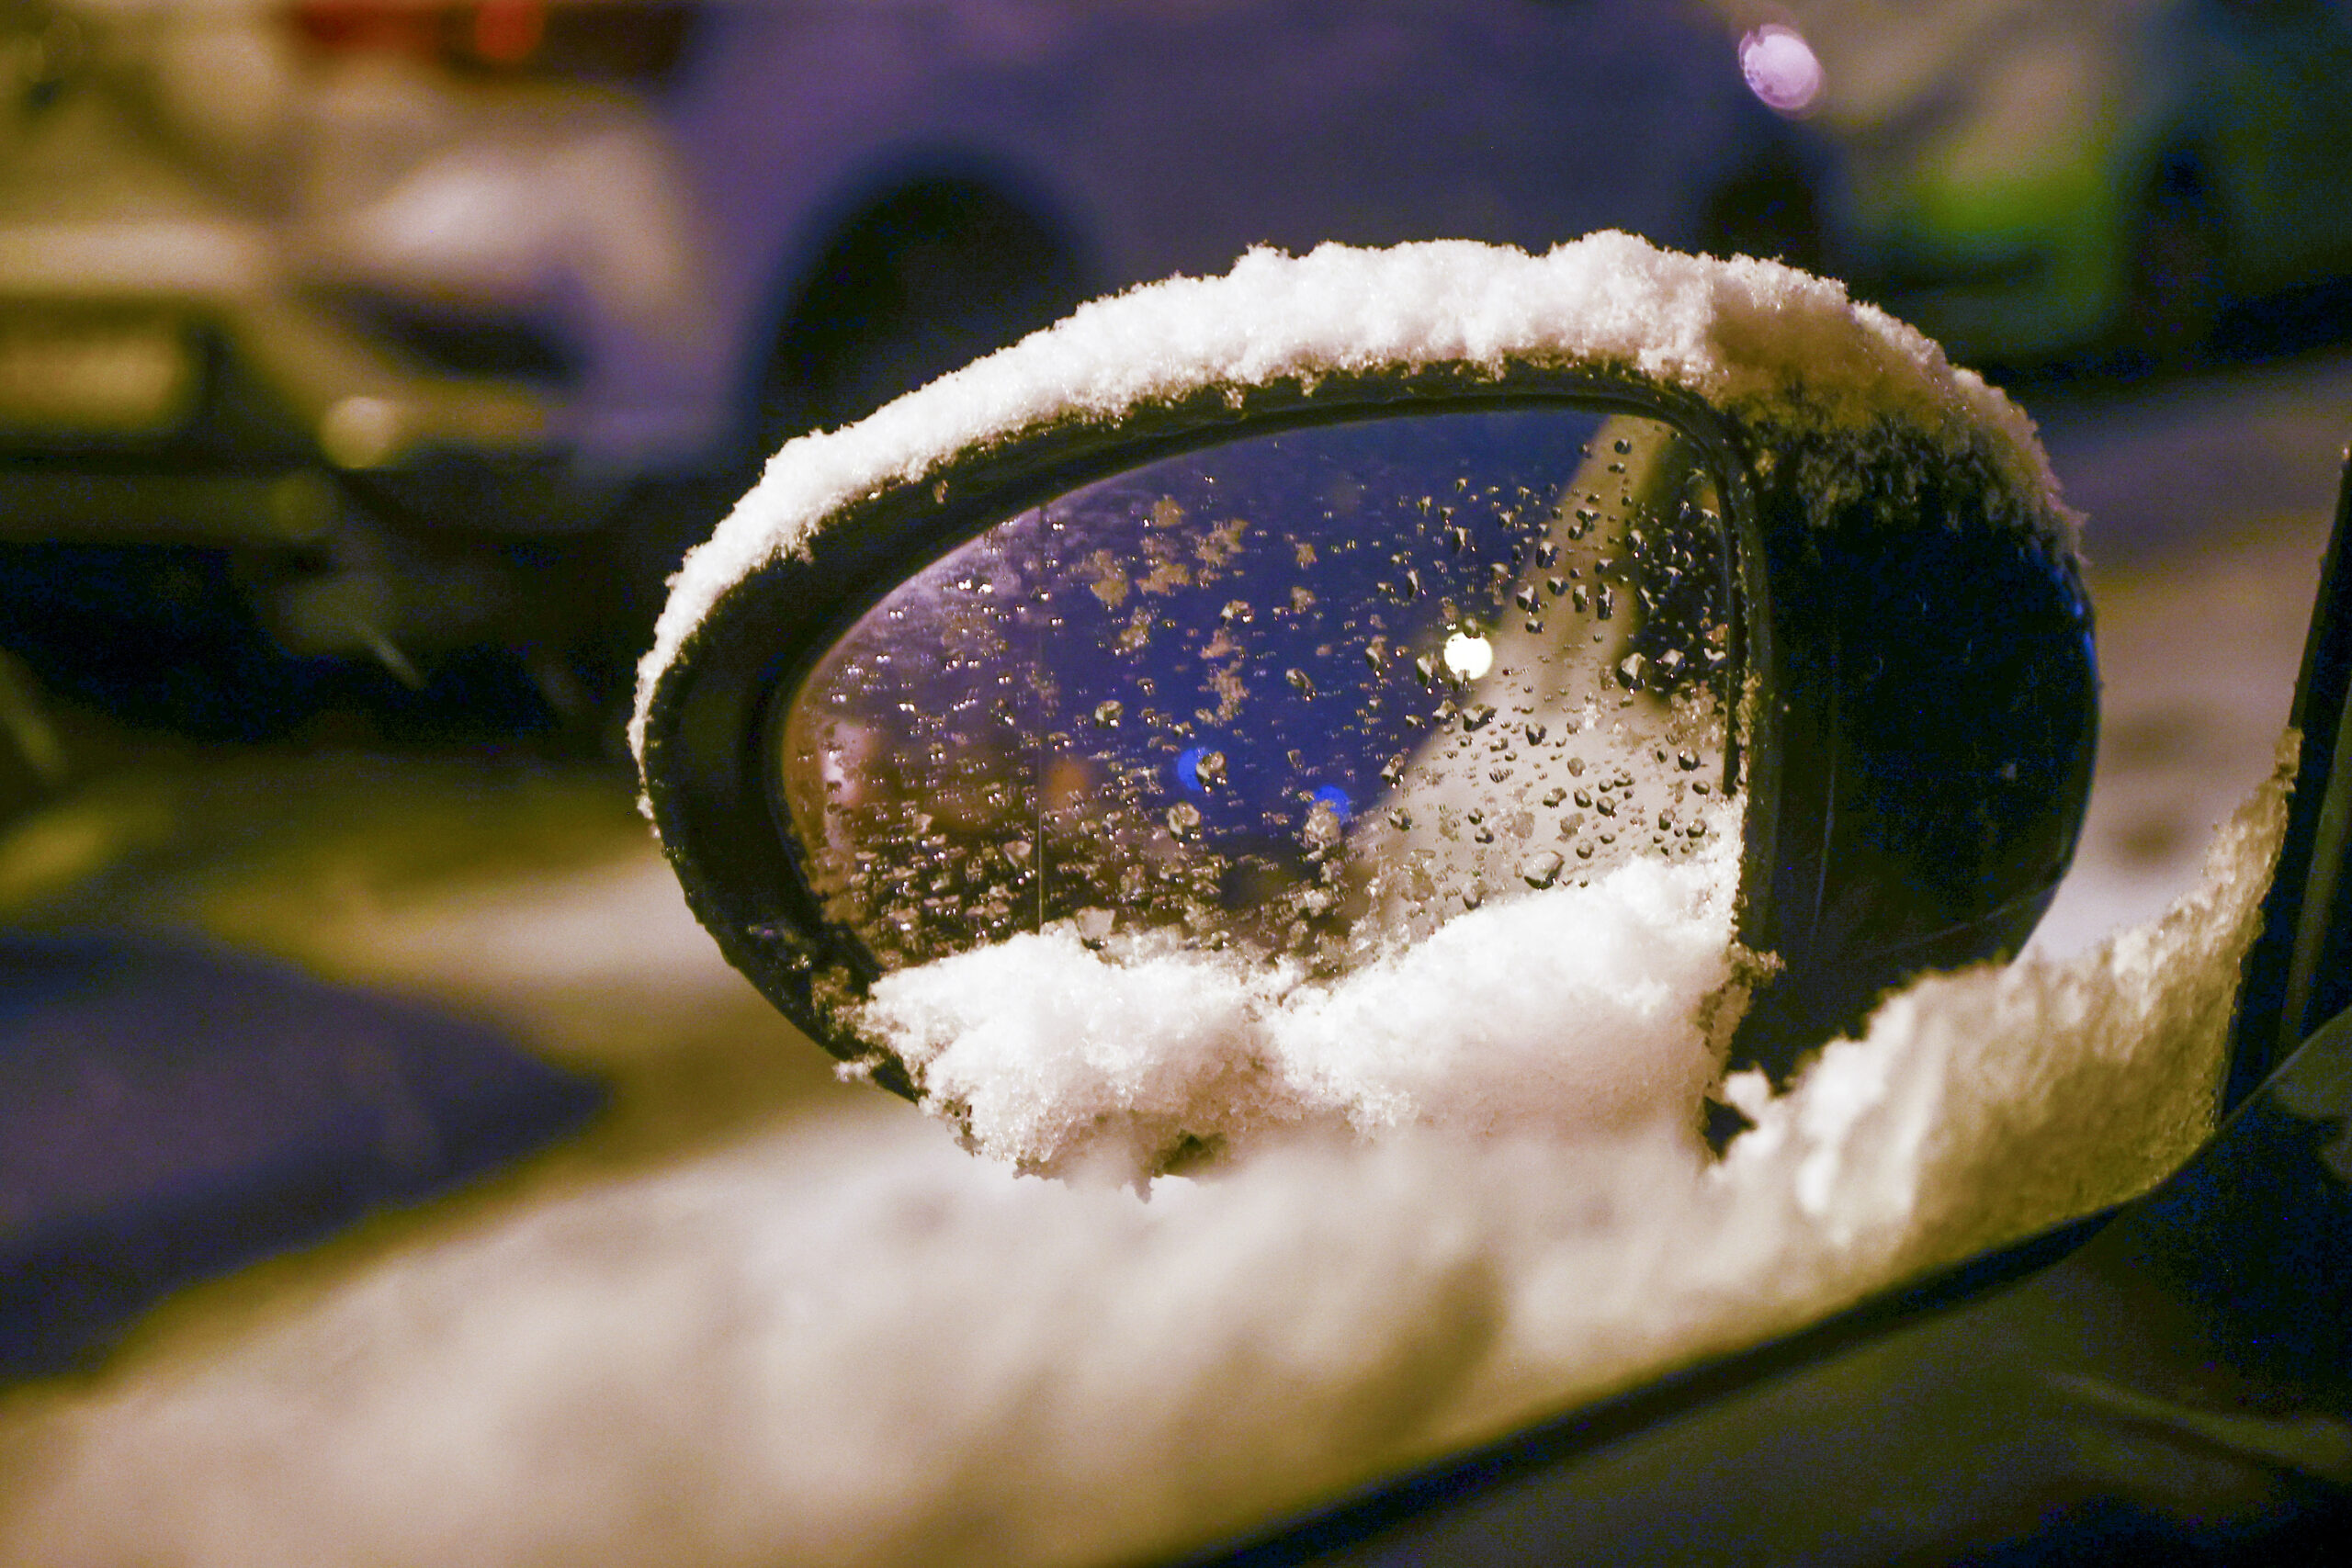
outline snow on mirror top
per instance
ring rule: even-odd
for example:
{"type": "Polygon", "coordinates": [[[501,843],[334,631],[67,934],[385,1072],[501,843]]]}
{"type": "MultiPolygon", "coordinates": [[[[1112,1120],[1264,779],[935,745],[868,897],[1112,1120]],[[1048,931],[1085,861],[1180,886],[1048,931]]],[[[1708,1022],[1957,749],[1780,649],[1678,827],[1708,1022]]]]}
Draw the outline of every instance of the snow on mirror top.
{"type": "Polygon", "coordinates": [[[888,972],[926,964],[1034,931],[1063,931],[1112,956],[1223,950],[1323,980],[1393,953],[1468,909],[1591,879],[1632,859],[1686,860],[1737,829],[1732,721],[1738,665],[1717,483],[1696,443],[1657,420],[1557,403],[1532,409],[1394,415],[1249,437],[1121,472],[1000,523],[900,584],[824,656],[773,721],[776,782],[828,918],[857,935],[888,972]]]}

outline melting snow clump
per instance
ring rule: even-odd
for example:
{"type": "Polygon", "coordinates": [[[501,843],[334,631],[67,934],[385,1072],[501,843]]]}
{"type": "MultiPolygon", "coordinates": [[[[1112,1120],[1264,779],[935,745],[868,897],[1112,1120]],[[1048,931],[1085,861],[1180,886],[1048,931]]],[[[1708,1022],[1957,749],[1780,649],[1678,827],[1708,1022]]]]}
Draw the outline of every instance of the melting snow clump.
{"type": "Polygon", "coordinates": [[[876,984],[864,1021],[908,1064],[931,1107],[958,1121],[977,1150],[1029,1170],[1057,1172],[1090,1167],[1132,1179],[1151,1175],[1185,1149],[1232,1153],[1270,1134],[1317,1129],[1370,1134],[1409,1126],[1557,1136],[1624,1134],[1660,1122],[1695,1139],[1703,1092],[1719,1073],[1741,978],[1732,924],[1738,840],[1724,833],[1710,854],[1688,861],[1629,861],[1587,887],[1565,885],[1467,912],[1374,964],[1326,984],[1302,984],[1293,970],[1223,955],[1144,946],[1128,954],[1091,951],[1069,922],[889,976],[876,984]]]}

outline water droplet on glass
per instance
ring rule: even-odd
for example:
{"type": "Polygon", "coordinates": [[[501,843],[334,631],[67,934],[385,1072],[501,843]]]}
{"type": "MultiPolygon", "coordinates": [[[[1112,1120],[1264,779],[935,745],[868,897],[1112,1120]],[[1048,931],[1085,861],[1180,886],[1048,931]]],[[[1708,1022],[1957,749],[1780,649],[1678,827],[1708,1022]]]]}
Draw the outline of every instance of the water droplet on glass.
{"type": "Polygon", "coordinates": [[[1187,837],[1198,829],[1203,818],[1199,810],[1188,803],[1180,803],[1167,810],[1166,819],[1170,831],[1180,838],[1187,837]]]}
{"type": "Polygon", "coordinates": [[[1116,700],[1107,700],[1099,704],[1093,710],[1092,716],[1094,724],[1106,728],[1118,727],[1124,715],[1124,705],[1116,700]]]}
{"type": "Polygon", "coordinates": [[[1623,686],[1629,691],[1637,691],[1641,689],[1648,669],[1648,662],[1638,650],[1621,660],[1616,667],[1616,672],[1623,686]]]}
{"type": "Polygon", "coordinates": [[[1316,688],[1310,676],[1304,671],[1294,667],[1285,671],[1285,680],[1304,696],[1311,698],[1316,694],[1316,688]]]}
{"type": "Polygon", "coordinates": [[[1545,851],[1530,857],[1520,866],[1520,874],[1529,886],[1539,890],[1550,887],[1555,884],[1565,863],[1562,856],[1554,852],[1545,851]]]}

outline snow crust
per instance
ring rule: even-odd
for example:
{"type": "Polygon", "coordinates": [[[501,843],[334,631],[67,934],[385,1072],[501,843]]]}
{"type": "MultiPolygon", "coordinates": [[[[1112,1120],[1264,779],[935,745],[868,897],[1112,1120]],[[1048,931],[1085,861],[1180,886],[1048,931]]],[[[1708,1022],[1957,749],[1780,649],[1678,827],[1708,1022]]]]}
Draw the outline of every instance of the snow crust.
{"type": "MultiPolygon", "coordinates": [[[[1777,1096],[1757,1077],[1732,1086],[1756,1123],[1714,1161],[1684,1133],[1690,1108],[1661,1087],[1652,1116],[1589,1118],[1564,1131],[1469,1107],[1366,1137],[1307,1131],[1150,1188],[1028,1179],[968,1154],[877,1095],[863,1122],[774,1133],[732,1150],[491,1215],[475,1232],[364,1258],[346,1278],[211,1319],[190,1308],[97,1379],[18,1394],[0,1408],[0,1562],[56,1568],[121,1564],[1077,1562],[1157,1555],[1263,1519],[1433,1452],[1812,1319],[1898,1278],[2145,1188],[2210,1130],[2234,987],[2284,822],[2288,765],[2217,837],[2201,886],[2163,918],[2076,958],[1922,980],[1777,1096]]],[[[1467,1029],[1476,1014],[1388,1021],[1370,998],[1354,1029],[1467,1029]]],[[[1491,1002],[1542,1012],[1555,976],[1511,969],[1530,993],[1491,1002]]],[[[1531,898],[1497,911],[1535,923],[1569,918],[1559,904],[1531,898]]]]}
{"type": "Polygon", "coordinates": [[[1141,405],[1206,388],[1239,389],[1332,373],[1460,361],[1500,370],[1514,360],[1614,366],[1792,433],[1907,426],[1940,452],[1982,451],[2060,550],[2075,551],[2077,529],[2023,412],[1915,330],[1848,296],[1842,285],[1767,261],[1682,255],[1619,231],[1601,231],[1536,254],[1469,242],[1430,242],[1375,251],[1326,243],[1303,257],[1253,249],[1221,278],[1177,277],[1085,305],[1061,322],[898,400],[854,426],[791,441],[714,533],[682,566],[641,671],[632,740],[642,752],[645,705],[656,678],[726,588],[780,555],[803,549],[811,531],[831,509],[891,482],[919,480],[961,449],[1067,420],[1114,420],[1141,405]]]}

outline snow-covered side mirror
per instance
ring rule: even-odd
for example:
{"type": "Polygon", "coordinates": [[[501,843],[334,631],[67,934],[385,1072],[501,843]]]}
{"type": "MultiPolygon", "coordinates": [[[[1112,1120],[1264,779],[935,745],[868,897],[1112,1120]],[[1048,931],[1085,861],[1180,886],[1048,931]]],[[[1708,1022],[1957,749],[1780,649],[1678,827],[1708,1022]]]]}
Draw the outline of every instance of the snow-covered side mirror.
{"type": "Polygon", "coordinates": [[[1909,974],[2014,952],[2070,863],[2090,781],[2097,684],[2072,528],[2022,416],[1912,332],[1786,267],[1678,256],[1605,234],[1535,257],[1463,243],[1248,257],[1224,279],[1177,280],[1102,302],[846,430],[796,441],[681,574],[640,684],[636,736],[650,809],[693,906],[734,964],[812,1038],[901,1093],[935,1096],[868,1005],[877,980],[1050,927],[1124,961],[1216,951],[1290,984],[1385,960],[1474,908],[1569,894],[1633,861],[1711,863],[1730,886],[1748,998],[1732,1053],[1780,1073],[1909,974]]]}

